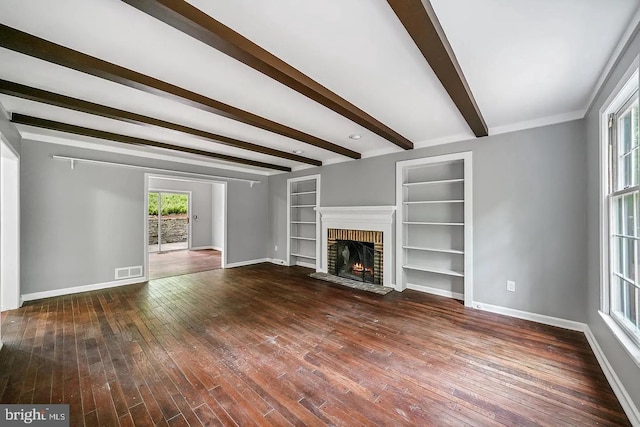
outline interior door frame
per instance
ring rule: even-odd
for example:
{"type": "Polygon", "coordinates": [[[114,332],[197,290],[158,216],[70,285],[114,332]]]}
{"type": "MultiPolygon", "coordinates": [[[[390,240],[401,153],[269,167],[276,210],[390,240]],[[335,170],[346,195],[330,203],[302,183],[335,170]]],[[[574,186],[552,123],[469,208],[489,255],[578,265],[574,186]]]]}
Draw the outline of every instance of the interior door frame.
{"type": "MultiPolygon", "coordinates": [[[[161,239],[161,230],[160,232],[161,223],[160,223],[162,216],[160,211],[161,207],[161,194],[186,194],[188,197],[188,210],[187,215],[188,221],[188,225],[187,250],[191,250],[192,244],[192,221],[191,217],[192,213],[192,191],[180,190],[170,190],[153,188],[149,188],[147,194],[147,198],[149,193],[153,192],[159,194],[159,203],[158,224],[159,234],[158,241],[159,251],[157,252],[162,252],[161,246],[162,246],[160,239],[161,239]]],[[[147,231],[147,239],[148,237],[148,229],[147,231]]],[[[148,213],[148,207],[147,210],[148,213]]]]}
{"type": "Polygon", "coordinates": [[[1,132],[0,135],[0,247],[0,310],[4,311],[19,308],[22,304],[21,298],[20,243],[20,155],[13,148],[1,132]]]}
{"type": "MultiPolygon", "coordinates": [[[[144,281],[149,281],[149,276],[148,229],[148,204],[149,182],[150,178],[156,178],[165,179],[188,182],[202,182],[212,184],[217,184],[222,185],[223,191],[223,235],[221,253],[222,251],[222,262],[221,269],[227,268],[228,238],[227,226],[228,210],[228,182],[226,181],[212,179],[194,178],[187,176],[166,174],[150,173],[145,173],[143,186],[144,190],[143,194],[144,206],[142,213],[143,228],[144,232],[143,239],[144,281]]],[[[212,231],[213,229],[213,218],[212,220],[212,231]]],[[[213,199],[211,208],[213,209],[213,199]]]]}

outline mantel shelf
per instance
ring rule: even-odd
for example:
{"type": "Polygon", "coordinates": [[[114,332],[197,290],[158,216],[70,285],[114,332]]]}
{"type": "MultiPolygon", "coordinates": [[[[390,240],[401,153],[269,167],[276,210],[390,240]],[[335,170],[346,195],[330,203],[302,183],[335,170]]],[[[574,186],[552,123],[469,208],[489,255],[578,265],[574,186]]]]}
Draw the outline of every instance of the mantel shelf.
{"type": "Polygon", "coordinates": [[[440,269],[427,267],[411,265],[403,265],[403,268],[412,270],[421,271],[440,274],[453,276],[458,277],[464,277],[463,273],[451,270],[444,269],[440,269]]]}

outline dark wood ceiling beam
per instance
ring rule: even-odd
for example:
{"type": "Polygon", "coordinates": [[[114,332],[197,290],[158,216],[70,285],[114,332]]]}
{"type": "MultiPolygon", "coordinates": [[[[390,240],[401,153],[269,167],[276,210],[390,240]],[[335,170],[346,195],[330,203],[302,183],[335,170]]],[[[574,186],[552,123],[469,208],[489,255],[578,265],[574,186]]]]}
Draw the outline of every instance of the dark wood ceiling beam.
{"type": "Polygon", "coordinates": [[[417,46],[475,135],[481,137],[488,135],[488,129],[471,91],[443,30],[428,0],[387,0],[387,1],[417,46]]]}
{"type": "Polygon", "coordinates": [[[291,168],[283,166],[250,160],[222,154],[164,143],[120,134],[88,128],[41,118],[16,113],[12,113],[11,123],[31,126],[89,137],[112,141],[126,144],[142,146],[149,146],[203,156],[207,157],[245,165],[288,172],[290,172],[291,168]]]}
{"type": "Polygon", "coordinates": [[[152,94],[165,97],[199,109],[266,130],[355,159],[361,158],[360,153],[332,143],[254,114],[174,85],[97,58],[82,53],[48,41],[5,25],[0,24],[0,47],[8,49],[114,82],[152,94]]]}
{"type": "Polygon", "coordinates": [[[321,166],[323,162],[283,151],[277,150],[228,137],[177,124],[122,110],[74,98],[48,91],[0,79],[0,93],[21,98],[95,115],[136,124],[151,125],[192,135],[226,145],[287,159],[316,166],[321,166]]]}
{"type": "Polygon", "coordinates": [[[126,3],[189,35],[194,38],[262,73],[321,104],[339,114],[364,127],[404,149],[414,148],[412,142],[398,133],[285,62],[230,28],[183,0],[121,0],[126,3]]]}

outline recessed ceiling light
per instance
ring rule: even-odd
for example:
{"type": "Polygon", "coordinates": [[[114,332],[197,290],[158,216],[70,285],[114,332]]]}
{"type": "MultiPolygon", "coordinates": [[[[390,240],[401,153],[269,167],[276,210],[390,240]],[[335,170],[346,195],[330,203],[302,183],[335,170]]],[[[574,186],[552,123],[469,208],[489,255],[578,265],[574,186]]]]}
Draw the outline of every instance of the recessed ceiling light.
{"type": "Polygon", "coordinates": [[[349,138],[355,140],[357,140],[361,138],[361,135],[359,134],[353,134],[349,135],[349,138]]]}
{"type": "Polygon", "coordinates": [[[302,154],[305,152],[302,150],[293,150],[293,153],[296,154],[302,154]]]}

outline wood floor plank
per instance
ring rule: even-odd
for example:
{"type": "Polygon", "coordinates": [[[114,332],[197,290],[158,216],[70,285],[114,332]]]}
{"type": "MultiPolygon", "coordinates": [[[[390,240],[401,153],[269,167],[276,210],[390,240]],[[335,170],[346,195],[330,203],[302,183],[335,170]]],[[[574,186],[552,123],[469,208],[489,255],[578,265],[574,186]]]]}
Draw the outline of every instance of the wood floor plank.
{"type": "Polygon", "coordinates": [[[457,301],[412,291],[381,296],[338,286],[308,278],[309,269],[263,264],[170,277],[139,284],[29,302],[20,309],[2,313],[4,346],[0,353],[0,403],[69,403],[72,426],[160,426],[331,425],[342,426],[377,425],[474,426],[529,425],[552,426],[578,425],[629,426],[628,420],[602,372],[586,340],[581,333],[466,308],[457,301]]]}

